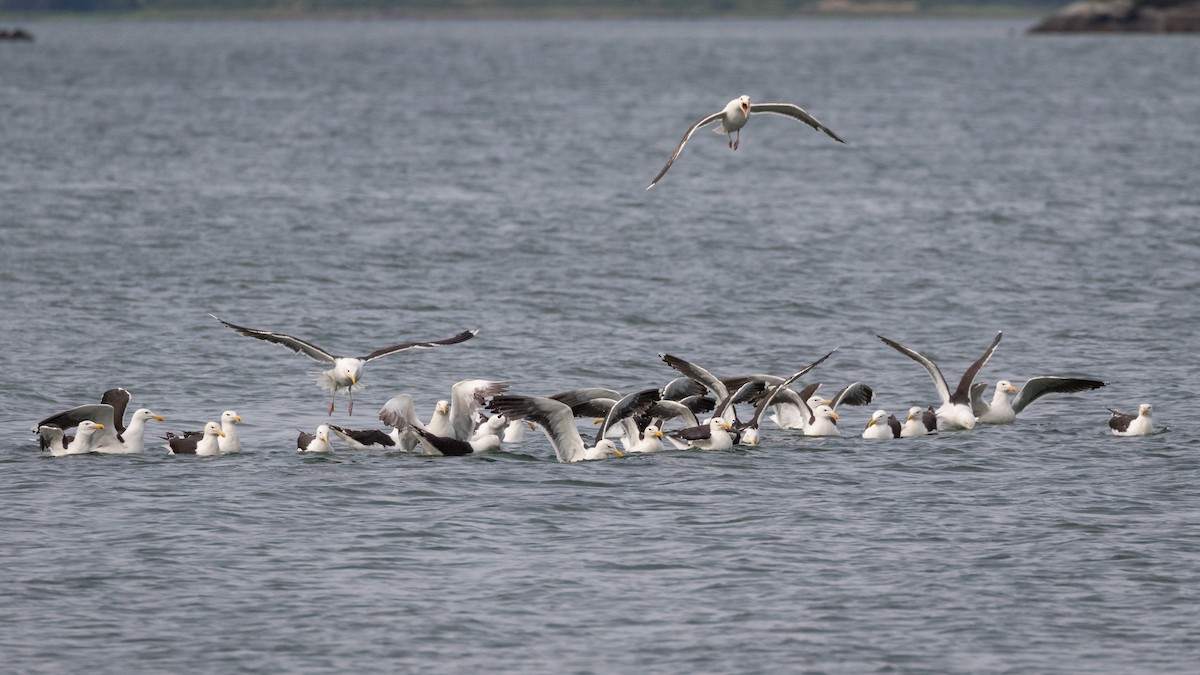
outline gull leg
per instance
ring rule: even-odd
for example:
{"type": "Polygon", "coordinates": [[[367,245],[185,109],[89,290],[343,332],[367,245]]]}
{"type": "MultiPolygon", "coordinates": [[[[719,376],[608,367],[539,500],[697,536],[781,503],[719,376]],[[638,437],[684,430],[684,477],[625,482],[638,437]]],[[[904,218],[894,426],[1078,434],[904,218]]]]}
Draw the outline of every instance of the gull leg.
{"type": "Polygon", "coordinates": [[[737,137],[732,144],[732,149],[737,150],[740,144],[740,128],[736,133],[737,137]]]}
{"type": "Polygon", "coordinates": [[[331,401],[328,414],[331,416],[333,414],[336,397],[336,387],[333,391],[333,396],[331,397],[331,401]]]}
{"type": "Polygon", "coordinates": [[[733,135],[731,134],[727,134],[727,135],[729,139],[729,147],[732,149],[736,149],[736,147],[734,143],[733,135]]]}
{"type": "Polygon", "coordinates": [[[348,416],[352,416],[353,410],[353,395],[352,386],[348,388],[349,403],[348,408],[348,416]]]}

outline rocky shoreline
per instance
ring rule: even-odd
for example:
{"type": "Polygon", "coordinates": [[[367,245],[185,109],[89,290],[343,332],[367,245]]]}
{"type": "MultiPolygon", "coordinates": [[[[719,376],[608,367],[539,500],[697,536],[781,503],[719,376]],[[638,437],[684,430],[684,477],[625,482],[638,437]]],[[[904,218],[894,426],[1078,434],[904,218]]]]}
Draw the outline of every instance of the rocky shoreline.
{"type": "Polygon", "coordinates": [[[1173,4],[1140,2],[1133,2],[1129,0],[1116,0],[1105,2],[1082,0],[1066,6],[1058,14],[1048,17],[1030,29],[1031,33],[1089,32],[1096,33],[1121,32],[1154,33],[1200,32],[1200,0],[1173,4]]]}

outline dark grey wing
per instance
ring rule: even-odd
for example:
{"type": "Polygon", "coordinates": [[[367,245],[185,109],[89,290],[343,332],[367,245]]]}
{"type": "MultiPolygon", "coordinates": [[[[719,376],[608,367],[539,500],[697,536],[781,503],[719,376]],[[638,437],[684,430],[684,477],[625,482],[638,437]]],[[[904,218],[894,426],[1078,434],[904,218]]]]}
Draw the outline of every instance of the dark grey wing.
{"type": "Polygon", "coordinates": [[[984,382],[980,382],[971,384],[970,391],[970,396],[972,412],[977,418],[986,414],[990,407],[990,404],[983,400],[984,393],[988,385],[984,382]]]}
{"type": "Polygon", "coordinates": [[[599,428],[594,445],[599,444],[608,428],[626,418],[642,414],[660,399],[661,394],[657,387],[636,392],[623,397],[612,405],[599,428]]]}
{"type": "Polygon", "coordinates": [[[360,359],[368,362],[402,351],[413,349],[427,349],[464,342],[472,338],[478,333],[478,329],[464,331],[450,338],[441,340],[422,342],[407,342],[394,345],[377,350],[360,359]]]}
{"type": "Polygon", "coordinates": [[[240,326],[220,319],[214,315],[209,315],[224,325],[242,335],[274,343],[279,344],[299,354],[303,354],[317,361],[322,362],[334,363],[338,359],[335,355],[308,342],[289,335],[240,326]]]}
{"type": "Polygon", "coordinates": [[[686,131],[672,155],[660,171],[651,182],[647,189],[648,190],[654,186],[666,173],[680,154],[690,137],[699,129],[704,126],[720,119],[724,116],[722,111],[710,115],[696,122],[686,131]]]}
{"type": "Polygon", "coordinates": [[[1110,411],[1111,416],[1108,422],[1109,427],[1116,431],[1123,432],[1127,431],[1131,423],[1135,420],[1138,416],[1120,412],[1110,408],[1106,408],[1110,411]]]}
{"type": "Polygon", "coordinates": [[[858,382],[854,382],[837,392],[831,400],[830,407],[836,411],[839,405],[856,406],[864,406],[869,404],[873,401],[874,395],[873,388],[867,385],[858,382]]]}
{"type": "Polygon", "coordinates": [[[902,425],[894,415],[890,415],[887,419],[887,425],[891,428],[894,438],[901,438],[902,425]]]}
{"type": "Polygon", "coordinates": [[[998,345],[1002,337],[1002,331],[998,331],[994,339],[982,356],[978,359],[966,370],[955,391],[951,396],[950,402],[956,404],[971,405],[970,394],[970,388],[981,369],[991,357],[998,345]]]}
{"type": "Polygon", "coordinates": [[[934,432],[937,428],[937,418],[936,413],[932,406],[929,406],[922,414],[922,421],[927,432],[934,432]]]}
{"type": "Polygon", "coordinates": [[[445,456],[461,456],[472,454],[474,450],[469,442],[454,438],[438,436],[418,427],[411,428],[432,447],[445,456]]]}
{"type": "Polygon", "coordinates": [[[40,450],[44,451],[58,446],[60,449],[65,450],[69,443],[61,427],[53,425],[40,426],[37,430],[40,450]]]}
{"type": "Polygon", "coordinates": [[[732,391],[740,388],[749,382],[756,381],[764,383],[764,391],[768,391],[774,385],[785,379],[777,376],[766,374],[753,374],[724,378],[722,382],[728,390],[732,391]]]}
{"type": "Polygon", "coordinates": [[[87,405],[79,406],[52,416],[39,422],[35,428],[35,432],[43,426],[51,426],[60,428],[64,430],[74,428],[84,421],[90,421],[102,424],[107,428],[114,428],[114,410],[112,406],[105,404],[89,404],[87,405]]]}
{"type": "Polygon", "coordinates": [[[185,432],[183,436],[177,436],[169,432],[165,436],[172,453],[177,455],[192,454],[196,454],[198,445],[203,437],[203,433],[185,432]]]}
{"type": "Polygon", "coordinates": [[[616,390],[600,387],[589,387],[565,391],[548,397],[563,403],[572,408],[588,401],[595,399],[608,399],[615,401],[622,398],[622,394],[616,390]]]}
{"type": "Polygon", "coordinates": [[[570,408],[561,402],[553,399],[540,397],[504,395],[495,397],[489,402],[489,406],[493,411],[510,419],[527,419],[540,424],[555,450],[556,457],[562,462],[567,463],[578,460],[585,453],[585,447],[574,420],[570,408]]]}
{"type": "Polygon", "coordinates": [[[790,103],[759,103],[750,105],[750,114],[768,113],[782,115],[803,122],[816,130],[821,131],[838,142],[846,143],[842,138],[800,107],[790,103]]]}
{"type": "Polygon", "coordinates": [[[333,425],[329,425],[330,429],[343,436],[343,440],[350,439],[364,446],[369,446],[376,445],[386,447],[391,447],[395,445],[393,439],[385,432],[375,429],[348,429],[333,425]]]}
{"type": "Polygon", "coordinates": [[[692,414],[699,415],[705,414],[714,410],[716,403],[715,399],[707,396],[690,396],[678,401],[694,413],[692,414]]]}
{"type": "Polygon", "coordinates": [[[124,422],[127,406],[131,399],[131,394],[122,388],[116,388],[105,391],[102,397],[100,403],[110,405],[113,409],[113,425],[118,436],[124,433],[126,427],[124,422]]]}
{"type": "MultiPolygon", "coordinates": [[[[312,441],[316,439],[315,435],[302,431],[300,431],[297,442],[297,448],[304,451],[312,441]]],[[[193,455],[195,451],[193,448],[193,455]]]]}
{"type": "Polygon", "coordinates": [[[1019,413],[1030,404],[1045,394],[1054,393],[1075,393],[1097,389],[1106,386],[1105,382],[1099,380],[1078,378],[1070,378],[1051,376],[1039,376],[1027,380],[1014,400],[1012,406],[1015,412],[1019,413]]]}
{"type": "Polygon", "coordinates": [[[729,394],[728,390],[721,380],[705,369],[693,363],[666,353],[659,353],[660,358],[670,366],[685,376],[700,382],[716,395],[717,399],[725,399],[729,394]]]}
{"type": "Polygon", "coordinates": [[[666,400],[679,401],[689,396],[703,395],[707,392],[707,388],[702,384],[684,375],[673,380],[662,388],[661,398],[666,400]]]}
{"type": "MultiPolygon", "coordinates": [[[[764,412],[781,392],[791,386],[794,382],[808,373],[832,355],[837,350],[836,348],[812,363],[776,384],[765,397],[761,397],[756,406],[754,414],[747,427],[757,428],[764,412]]],[[[803,403],[804,407],[807,410],[807,404],[803,403]]]]}
{"type": "Polygon", "coordinates": [[[877,335],[883,342],[922,365],[929,373],[933,380],[942,404],[951,403],[951,394],[946,381],[938,366],[929,358],[910,348],[880,335],[877,335]]]}
{"type": "Polygon", "coordinates": [[[693,441],[707,440],[711,438],[711,427],[707,424],[682,428],[668,435],[684,440],[693,441]]]}

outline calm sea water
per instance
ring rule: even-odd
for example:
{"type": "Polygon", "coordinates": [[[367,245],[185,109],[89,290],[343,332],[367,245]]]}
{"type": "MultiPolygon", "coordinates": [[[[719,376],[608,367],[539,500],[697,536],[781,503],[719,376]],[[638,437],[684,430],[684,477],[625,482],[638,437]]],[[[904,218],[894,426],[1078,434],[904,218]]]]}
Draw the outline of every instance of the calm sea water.
{"type": "Polygon", "coordinates": [[[0,335],[6,375],[0,389],[0,616],[0,655],[12,671],[809,672],[1189,672],[1200,652],[1200,441],[1195,431],[1200,319],[1200,42],[1188,37],[1026,37],[1013,21],[808,20],[791,22],[34,23],[35,44],[0,44],[0,335]],[[327,395],[311,384],[315,363],[223,329],[208,312],[350,353],[480,327],[475,341],[371,363],[352,419],[339,399],[336,423],[374,427],[374,409],[397,392],[413,393],[424,415],[462,377],[509,379],[515,392],[544,395],[574,386],[651,387],[674,377],[656,354],[668,350],[722,374],[792,372],[837,345],[842,349],[815,373],[831,388],[859,379],[877,388],[877,406],[899,413],[936,397],[926,372],[875,339],[882,333],[930,353],[955,378],[1001,328],[1006,333],[984,379],[1070,373],[1108,380],[1105,390],[1038,401],[1013,426],[879,445],[855,438],[873,408],[844,410],[845,439],[808,439],[767,427],[762,447],[730,453],[674,453],[564,467],[539,433],[510,453],[486,458],[427,458],[380,453],[297,456],[294,436],[326,420],[327,395]],[[168,420],[150,430],[143,456],[50,458],[39,454],[30,425],[119,385],[168,420]],[[689,123],[741,94],[799,103],[850,142],[845,147],[786,119],[753,118],[734,153],[717,134],[700,132],[658,188],[644,191],[689,123]],[[157,447],[161,432],[195,427],[230,407],[242,413],[246,454],[205,460],[169,457],[157,447]],[[1105,406],[1132,409],[1153,402],[1162,434],[1127,440],[1108,435],[1105,406]]]}

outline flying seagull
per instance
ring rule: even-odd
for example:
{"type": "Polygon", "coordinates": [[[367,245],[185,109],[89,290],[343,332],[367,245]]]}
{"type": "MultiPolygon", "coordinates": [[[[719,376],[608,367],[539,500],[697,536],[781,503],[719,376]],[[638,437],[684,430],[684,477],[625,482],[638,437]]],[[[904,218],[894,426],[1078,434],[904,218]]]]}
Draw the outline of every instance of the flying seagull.
{"type": "Polygon", "coordinates": [[[687,130],[668,161],[652,181],[647,190],[659,182],[675,161],[692,135],[699,129],[714,122],[719,122],[717,133],[726,133],[729,138],[729,148],[736,150],[740,143],[740,130],[747,122],[751,114],[769,113],[789,117],[804,123],[816,130],[822,131],[837,142],[846,143],[843,139],[799,106],[788,103],[765,103],[751,104],[749,96],[744,95],[731,101],[720,111],[709,115],[696,122],[687,130]]]}
{"type": "Polygon", "coordinates": [[[231,329],[245,336],[279,344],[299,354],[305,355],[319,362],[334,364],[332,368],[323,372],[318,382],[331,389],[333,393],[328,414],[332,415],[337,391],[342,388],[346,388],[349,394],[348,414],[353,415],[353,399],[352,388],[362,376],[364,364],[408,349],[425,349],[464,342],[477,335],[478,329],[465,331],[448,339],[424,342],[406,342],[379,349],[363,357],[352,357],[338,356],[311,343],[289,335],[240,326],[223,320],[213,314],[209,315],[231,329]]]}

